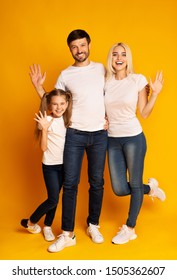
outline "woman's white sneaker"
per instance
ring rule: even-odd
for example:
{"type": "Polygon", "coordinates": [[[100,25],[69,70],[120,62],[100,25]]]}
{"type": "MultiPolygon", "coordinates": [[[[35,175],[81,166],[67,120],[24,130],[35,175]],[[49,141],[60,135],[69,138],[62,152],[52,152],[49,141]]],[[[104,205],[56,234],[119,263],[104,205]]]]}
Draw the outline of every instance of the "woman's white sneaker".
{"type": "Polygon", "coordinates": [[[43,231],[44,237],[46,241],[51,241],[55,240],[55,237],[52,231],[51,227],[47,226],[46,225],[43,229],[43,231]]]}
{"type": "Polygon", "coordinates": [[[69,237],[69,232],[64,232],[57,237],[59,237],[56,242],[55,242],[48,247],[48,251],[51,252],[58,252],[62,250],[66,247],[72,246],[76,245],[76,238],[74,234],[73,237],[69,237]]]}
{"type": "Polygon", "coordinates": [[[137,238],[137,234],[136,236],[135,231],[136,230],[128,228],[127,225],[123,225],[120,229],[120,230],[115,237],[112,238],[112,243],[117,244],[124,244],[128,242],[130,241],[128,240],[133,240],[137,238]]]}
{"type": "Polygon", "coordinates": [[[148,185],[149,185],[151,190],[149,196],[153,198],[154,197],[158,198],[159,200],[164,201],[166,198],[165,192],[160,188],[157,186],[159,185],[157,180],[153,178],[150,178],[148,181],[148,185]]]}

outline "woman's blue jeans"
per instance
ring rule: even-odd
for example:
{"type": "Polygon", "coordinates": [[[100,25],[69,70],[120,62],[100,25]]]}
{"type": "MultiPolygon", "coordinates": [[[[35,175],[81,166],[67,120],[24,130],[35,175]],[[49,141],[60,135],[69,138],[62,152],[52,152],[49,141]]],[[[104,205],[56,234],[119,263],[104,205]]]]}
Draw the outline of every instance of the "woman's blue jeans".
{"type": "Polygon", "coordinates": [[[63,164],[55,165],[46,165],[42,164],[42,167],[44,179],[47,191],[48,197],[42,204],[40,204],[30,217],[30,221],[33,223],[37,223],[44,214],[46,214],[45,218],[44,223],[47,226],[51,226],[55,215],[59,198],[59,194],[63,184],[64,173],[63,168],[63,164]]]}
{"type": "Polygon", "coordinates": [[[127,220],[126,225],[130,227],[135,227],[137,218],[141,208],[143,200],[143,195],[149,193],[150,189],[149,185],[144,185],[142,181],[144,165],[144,160],[146,152],[146,140],[143,132],[138,135],[129,137],[108,137],[108,159],[110,175],[112,186],[113,192],[118,196],[122,196],[131,195],[129,211],[127,220]]]}
{"type": "MultiPolygon", "coordinates": [[[[88,177],[90,186],[89,191],[89,214],[87,219],[87,223],[98,224],[101,211],[103,195],[103,189],[104,181],[103,177],[105,162],[107,146],[107,131],[103,130],[92,132],[80,131],[72,128],[68,128],[67,130],[64,153],[64,163],[65,177],[63,189],[62,208],[62,229],[65,231],[73,231],[75,222],[76,203],[77,197],[78,186],[80,179],[80,175],[81,169],[84,153],[86,151],[88,163],[88,177]]],[[[86,207],[87,202],[83,200],[83,207],[86,207]]]]}

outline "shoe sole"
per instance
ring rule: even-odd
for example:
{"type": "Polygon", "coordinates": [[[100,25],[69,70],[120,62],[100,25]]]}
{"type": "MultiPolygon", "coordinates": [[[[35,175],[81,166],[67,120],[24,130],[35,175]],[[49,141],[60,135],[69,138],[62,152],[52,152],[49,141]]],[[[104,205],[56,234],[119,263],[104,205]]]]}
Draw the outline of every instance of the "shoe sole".
{"type": "Polygon", "coordinates": [[[156,198],[160,200],[161,201],[165,201],[166,199],[166,195],[164,191],[160,188],[159,187],[159,183],[156,179],[152,178],[147,181],[149,182],[147,183],[151,183],[154,184],[156,188],[160,189],[159,190],[162,194],[163,198],[162,199],[156,196],[153,197],[156,198]],[[150,182],[148,181],[150,180],[150,182]]]}
{"type": "Polygon", "coordinates": [[[131,238],[126,241],[119,243],[121,242],[117,243],[112,241],[113,244],[118,245],[124,244],[130,242],[128,241],[134,240],[138,237],[137,236],[135,233],[131,238]]]}
{"type": "Polygon", "coordinates": [[[45,238],[45,235],[44,237],[45,241],[50,242],[55,240],[55,238],[49,239],[45,238]]]}
{"type": "Polygon", "coordinates": [[[37,234],[41,232],[41,230],[36,232],[27,228],[26,229],[27,231],[33,234],[37,234]]]}
{"type": "Polygon", "coordinates": [[[161,189],[160,190],[161,194],[162,192],[163,198],[161,198],[161,199],[157,197],[159,200],[164,201],[166,200],[166,196],[165,192],[161,189]]]}
{"type": "Polygon", "coordinates": [[[47,251],[51,253],[56,253],[61,251],[65,248],[70,247],[76,245],[76,240],[74,244],[70,244],[66,245],[58,250],[53,251],[48,248],[47,251]]]}

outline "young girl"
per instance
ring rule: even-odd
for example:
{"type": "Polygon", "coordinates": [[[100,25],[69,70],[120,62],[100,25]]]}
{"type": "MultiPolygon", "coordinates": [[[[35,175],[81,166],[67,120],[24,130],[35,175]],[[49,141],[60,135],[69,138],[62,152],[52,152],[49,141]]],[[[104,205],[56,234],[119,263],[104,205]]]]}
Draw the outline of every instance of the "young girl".
{"type": "Polygon", "coordinates": [[[52,231],[51,227],[55,214],[58,202],[59,196],[60,191],[63,184],[63,178],[64,174],[63,167],[63,155],[65,139],[66,129],[70,124],[71,113],[72,107],[72,99],[70,91],[64,91],[59,89],[55,89],[48,93],[45,93],[41,100],[41,104],[39,114],[35,114],[36,116],[35,121],[37,122],[36,127],[36,135],[40,142],[40,145],[43,152],[42,167],[44,179],[47,190],[48,198],[41,204],[37,208],[30,217],[29,219],[21,219],[21,225],[27,229],[31,233],[37,233],[41,232],[41,227],[37,223],[43,215],[46,215],[44,222],[43,232],[45,240],[50,241],[54,240],[55,237],[52,231]]]}
{"type": "Polygon", "coordinates": [[[132,57],[130,48],[125,43],[117,43],[110,49],[108,57],[108,66],[107,79],[105,87],[105,99],[106,111],[109,123],[108,136],[108,158],[110,174],[113,191],[116,195],[121,196],[130,195],[130,205],[126,224],[122,226],[120,230],[112,240],[113,244],[123,244],[137,237],[135,230],[136,222],[142,205],[144,193],[150,195],[148,196],[156,197],[162,201],[164,201],[166,196],[163,190],[158,187],[158,182],[154,178],[150,178],[147,185],[143,184],[142,180],[143,176],[144,160],[146,152],[146,140],[140,123],[136,115],[136,109],[138,108],[142,117],[146,118],[151,114],[157,98],[163,86],[163,78],[162,73],[157,74],[154,83],[150,82],[152,92],[149,98],[147,94],[146,87],[148,83],[146,79],[143,75],[134,73],[132,62],[132,57]]]}

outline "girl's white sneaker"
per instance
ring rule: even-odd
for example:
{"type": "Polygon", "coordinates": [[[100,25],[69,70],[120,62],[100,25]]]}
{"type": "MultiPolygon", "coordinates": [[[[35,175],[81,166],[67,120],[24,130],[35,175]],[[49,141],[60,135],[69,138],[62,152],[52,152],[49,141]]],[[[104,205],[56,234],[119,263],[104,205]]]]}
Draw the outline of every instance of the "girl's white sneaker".
{"type": "Polygon", "coordinates": [[[43,229],[43,231],[44,237],[46,241],[52,241],[56,238],[55,237],[52,231],[51,227],[47,226],[46,225],[43,229]]]}

